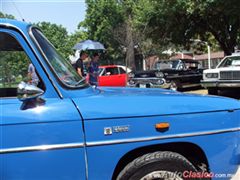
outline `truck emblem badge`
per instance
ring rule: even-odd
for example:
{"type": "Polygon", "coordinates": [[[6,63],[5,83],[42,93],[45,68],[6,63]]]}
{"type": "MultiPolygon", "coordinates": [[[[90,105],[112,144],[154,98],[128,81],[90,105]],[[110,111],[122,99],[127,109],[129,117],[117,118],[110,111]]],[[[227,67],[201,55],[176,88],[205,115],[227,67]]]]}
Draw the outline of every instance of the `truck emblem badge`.
{"type": "Polygon", "coordinates": [[[109,127],[105,127],[104,130],[104,135],[112,135],[114,133],[119,133],[128,132],[129,130],[129,125],[125,125],[123,126],[119,126],[109,127]]]}
{"type": "Polygon", "coordinates": [[[112,128],[110,127],[105,127],[104,130],[104,135],[112,135],[112,128]]]}

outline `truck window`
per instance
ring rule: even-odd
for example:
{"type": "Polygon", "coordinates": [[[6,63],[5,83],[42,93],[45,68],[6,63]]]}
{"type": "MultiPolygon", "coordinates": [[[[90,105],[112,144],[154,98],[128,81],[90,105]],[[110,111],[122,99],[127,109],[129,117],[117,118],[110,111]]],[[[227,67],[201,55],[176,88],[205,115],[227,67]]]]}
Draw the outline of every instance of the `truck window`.
{"type": "Polygon", "coordinates": [[[43,86],[38,74],[33,65],[26,54],[21,46],[15,38],[7,33],[3,32],[0,32],[0,87],[0,98],[9,97],[16,97],[17,95],[17,88],[18,84],[22,81],[38,86],[43,86]]]}

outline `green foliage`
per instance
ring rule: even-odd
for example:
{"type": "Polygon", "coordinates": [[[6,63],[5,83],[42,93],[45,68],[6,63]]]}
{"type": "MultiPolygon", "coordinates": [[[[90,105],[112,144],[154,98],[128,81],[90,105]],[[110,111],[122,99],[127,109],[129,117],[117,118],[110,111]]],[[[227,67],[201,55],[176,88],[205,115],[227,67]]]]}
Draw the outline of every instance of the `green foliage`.
{"type": "Polygon", "coordinates": [[[6,18],[11,19],[15,19],[15,17],[13,15],[5,14],[0,11],[0,18],[6,18]]]}
{"type": "Polygon", "coordinates": [[[43,33],[54,46],[61,55],[66,58],[70,55],[72,51],[71,46],[69,43],[69,38],[67,30],[62,25],[52,24],[49,22],[40,22],[35,25],[41,29],[43,33]]]}
{"type": "Polygon", "coordinates": [[[6,87],[16,87],[18,83],[19,83],[24,80],[26,80],[28,66],[30,62],[27,57],[25,53],[23,52],[3,51],[0,52],[1,59],[0,64],[1,80],[0,82],[1,86],[6,87]]]}
{"type": "Polygon", "coordinates": [[[81,23],[80,22],[79,27],[85,27],[88,33],[88,38],[95,40],[108,42],[111,38],[111,33],[114,28],[121,22],[123,22],[123,18],[121,10],[121,8],[115,0],[97,0],[99,1],[91,0],[86,0],[87,8],[86,16],[85,20],[81,23]]]}
{"type": "Polygon", "coordinates": [[[87,38],[86,32],[82,31],[79,30],[74,33],[69,35],[66,29],[66,28],[61,25],[53,24],[49,22],[40,22],[35,25],[38,27],[42,30],[43,33],[47,38],[54,46],[57,50],[64,58],[68,59],[69,55],[74,54],[73,46],[77,43],[87,38]]]}
{"type": "Polygon", "coordinates": [[[87,9],[86,13],[86,17],[84,21],[79,24],[79,28],[82,28],[86,30],[87,34],[87,39],[90,39],[98,41],[103,43],[107,49],[107,53],[105,56],[106,59],[123,58],[121,50],[119,43],[114,37],[113,33],[115,28],[117,28],[120,24],[124,22],[123,18],[124,18],[122,11],[122,8],[116,0],[97,0],[99,1],[91,0],[86,0],[87,9]]]}
{"type": "Polygon", "coordinates": [[[204,41],[208,41],[213,36],[227,55],[233,52],[233,48],[237,45],[237,38],[239,33],[240,23],[240,18],[239,14],[240,6],[240,1],[236,0],[231,0],[227,1],[223,0],[155,0],[149,0],[151,8],[147,7],[142,9],[144,11],[140,15],[143,24],[148,24],[148,29],[147,33],[155,42],[164,46],[171,42],[177,45],[186,45],[190,39],[197,37],[204,41]]]}

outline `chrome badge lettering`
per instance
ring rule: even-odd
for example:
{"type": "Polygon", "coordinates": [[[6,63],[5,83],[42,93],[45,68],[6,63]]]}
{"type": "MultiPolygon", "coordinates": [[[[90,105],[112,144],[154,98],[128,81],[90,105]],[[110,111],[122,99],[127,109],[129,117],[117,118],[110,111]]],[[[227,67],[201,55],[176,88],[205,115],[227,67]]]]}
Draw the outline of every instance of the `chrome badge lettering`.
{"type": "Polygon", "coordinates": [[[129,129],[129,125],[125,125],[123,126],[119,126],[109,127],[105,127],[104,130],[104,135],[112,135],[114,133],[119,133],[128,132],[130,128],[129,129]]]}
{"type": "Polygon", "coordinates": [[[113,128],[113,132],[117,133],[124,132],[128,132],[129,130],[129,125],[125,125],[127,126],[114,126],[113,128]]]}

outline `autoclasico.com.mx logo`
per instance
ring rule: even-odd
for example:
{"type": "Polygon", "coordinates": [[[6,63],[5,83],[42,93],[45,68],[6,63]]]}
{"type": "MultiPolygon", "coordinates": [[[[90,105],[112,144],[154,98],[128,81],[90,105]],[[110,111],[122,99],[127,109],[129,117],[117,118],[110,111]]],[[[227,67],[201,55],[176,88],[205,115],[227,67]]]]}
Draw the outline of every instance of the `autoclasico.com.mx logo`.
{"type": "Polygon", "coordinates": [[[216,173],[210,172],[203,172],[187,171],[182,172],[168,173],[167,171],[163,171],[157,175],[160,177],[154,177],[157,178],[176,178],[178,177],[186,179],[191,179],[189,178],[193,179],[196,178],[196,179],[200,178],[198,179],[207,178],[231,178],[235,175],[233,174],[216,173]]]}

